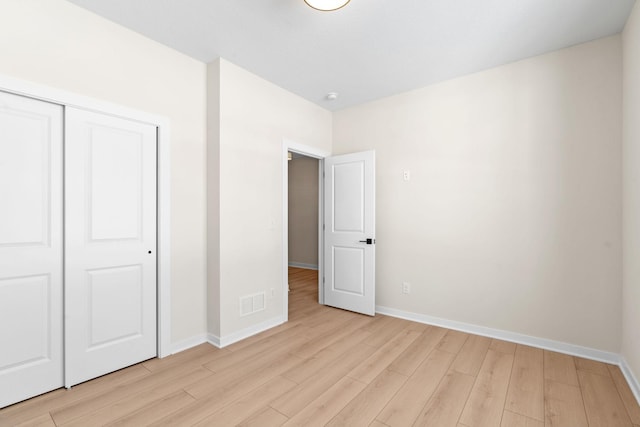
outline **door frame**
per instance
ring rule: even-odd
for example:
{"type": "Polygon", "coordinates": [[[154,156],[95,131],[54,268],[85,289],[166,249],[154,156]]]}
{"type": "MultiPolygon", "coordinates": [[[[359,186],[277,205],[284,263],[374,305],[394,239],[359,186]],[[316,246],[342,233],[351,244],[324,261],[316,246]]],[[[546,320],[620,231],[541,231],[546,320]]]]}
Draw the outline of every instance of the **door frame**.
{"type": "Polygon", "coordinates": [[[64,107],[69,106],[154,125],[157,130],[157,356],[160,358],[168,356],[172,353],[171,338],[171,277],[170,206],[170,123],[168,118],[125,107],[71,92],[50,87],[0,74],[0,90],[10,93],[60,105],[64,107]]]}
{"type": "Polygon", "coordinates": [[[324,290],[322,285],[322,281],[324,270],[324,261],[323,256],[324,248],[324,244],[322,224],[324,223],[324,186],[323,182],[324,158],[330,156],[331,152],[297,143],[287,139],[283,139],[282,146],[282,157],[283,206],[282,210],[283,214],[282,227],[283,235],[282,239],[283,251],[282,255],[283,261],[282,273],[283,277],[282,289],[283,297],[283,310],[282,317],[284,322],[288,322],[288,213],[288,152],[292,152],[313,158],[318,159],[319,163],[318,174],[318,210],[318,302],[324,305],[324,290]]]}

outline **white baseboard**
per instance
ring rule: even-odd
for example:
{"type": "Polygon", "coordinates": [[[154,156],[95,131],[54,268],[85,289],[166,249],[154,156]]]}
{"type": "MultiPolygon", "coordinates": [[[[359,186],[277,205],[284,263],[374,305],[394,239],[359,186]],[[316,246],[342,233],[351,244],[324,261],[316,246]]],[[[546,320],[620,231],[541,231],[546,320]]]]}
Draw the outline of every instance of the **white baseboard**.
{"type": "Polygon", "coordinates": [[[218,348],[221,348],[220,342],[220,338],[217,336],[213,334],[209,333],[208,335],[207,333],[207,342],[214,346],[218,348]]]}
{"type": "Polygon", "coordinates": [[[620,358],[621,360],[619,365],[621,370],[627,381],[639,405],[640,403],[640,384],[630,368],[625,358],[622,355],[620,358]]]}
{"type": "Polygon", "coordinates": [[[279,316],[260,323],[220,338],[212,334],[207,334],[207,342],[219,348],[223,348],[234,343],[242,340],[279,325],[285,322],[285,319],[281,316],[279,316]]]}
{"type": "Polygon", "coordinates": [[[176,342],[177,343],[172,343],[171,348],[171,354],[178,353],[184,351],[201,344],[208,342],[207,338],[207,334],[200,334],[190,338],[176,342]]]}
{"type": "Polygon", "coordinates": [[[376,312],[382,314],[430,325],[438,326],[473,334],[540,348],[589,359],[617,365],[621,365],[621,358],[619,354],[542,338],[496,329],[424,315],[380,306],[376,306],[376,312]]]}
{"type": "Polygon", "coordinates": [[[294,267],[313,270],[318,270],[318,265],[302,263],[294,262],[290,262],[288,263],[289,267],[294,267]]]}

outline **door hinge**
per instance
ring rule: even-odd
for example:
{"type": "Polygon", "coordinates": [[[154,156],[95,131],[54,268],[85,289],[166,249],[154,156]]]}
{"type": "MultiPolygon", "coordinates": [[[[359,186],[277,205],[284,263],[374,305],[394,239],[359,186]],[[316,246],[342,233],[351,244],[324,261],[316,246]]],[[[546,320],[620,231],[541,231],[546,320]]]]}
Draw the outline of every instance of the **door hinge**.
{"type": "Polygon", "coordinates": [[[324,232],[325,230],[325,225],[324,223],[322,227],[324,228],[322,228],[324,232]]]}
{"type": "Polygon", "coordinates": [[[324,285],[325,282],[325,277],[323,275],[322,281],[324,285]]]}

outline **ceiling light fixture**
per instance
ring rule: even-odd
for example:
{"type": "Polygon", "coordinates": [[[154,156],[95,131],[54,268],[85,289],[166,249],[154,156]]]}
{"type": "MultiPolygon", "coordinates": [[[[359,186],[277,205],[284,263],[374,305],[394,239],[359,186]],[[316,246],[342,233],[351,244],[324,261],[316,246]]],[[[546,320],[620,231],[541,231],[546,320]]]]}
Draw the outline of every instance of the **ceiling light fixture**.
{"type": "Polygon", "coordinates": [[[324,11],[333,11],[341,8],[348,4],[350,0],[304,0],[307,5],[317,10],[324,11]]]}

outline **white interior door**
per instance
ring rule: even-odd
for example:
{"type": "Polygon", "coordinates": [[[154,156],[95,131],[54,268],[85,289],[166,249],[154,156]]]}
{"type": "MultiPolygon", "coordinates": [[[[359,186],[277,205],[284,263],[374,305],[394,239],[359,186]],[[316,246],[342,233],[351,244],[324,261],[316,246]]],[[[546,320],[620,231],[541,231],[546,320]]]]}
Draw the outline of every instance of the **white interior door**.
{"type": "Polygon", "coordinates": [[[369,315],[375,315],[375,151],[362,152],[325,158],[324,167],[324,302],[328,305],[369,315]]]}
{"type": "Polygon", "coordinates": [[[62,147],[63,134],[61,106],[0,92],[0,408],[59,387],[63,386],[62,333],[62,147]]]}
{"type": "Polygon", "coordinates": [[[72,108],[66,108],[65,187],[65,386],[70,386],[156,356],[156,141],[156,127],[146,124],[72,108]]]}

